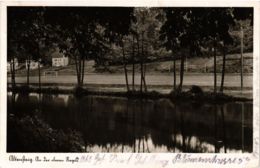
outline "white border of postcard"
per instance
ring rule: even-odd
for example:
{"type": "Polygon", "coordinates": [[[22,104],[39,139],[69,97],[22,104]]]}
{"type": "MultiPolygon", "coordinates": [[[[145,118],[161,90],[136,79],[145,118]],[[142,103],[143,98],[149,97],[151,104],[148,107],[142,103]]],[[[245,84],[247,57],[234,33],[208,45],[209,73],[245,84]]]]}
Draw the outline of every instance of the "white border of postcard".
{"type": "Polygon", "coordinates": [[[0,134],[0,167],[8,168],[25,167],[23,168],[48,167],[116,167],[184,167],[251,167],[259,167],[259,84],[259,45],[260,47],[259,39],[260,35],[259,31],[260,11],[260,1],[232,0],[216,0],[212,1],[206,0],[195,1],[182,0],[184,1],[162,0],[104,0],[74,1],[70,2],[65,0],[47,1],[0,1],[0,29],[1,33],[0,58],[0,120],[1,127],[0,134]],[[243,154],[214,154],[170,153],[122,153],[124,154],[116,153],[6,153],[6,112],[7,108],[6,95],[7,82],[6,63],[7,58],[6,47],[6,7],[8,6],[122,6],[167,7],[165,6],[174,7],[194,6],[201,7],[254,7],[254,49],[253,56],[254,60],[253,71],[253,108],[254,112],[253,119],[253,131],[253,153],[243,154]],[[24,162],[12,162],[8,160],[13,156],[24,159],[24,162]],[[57,159],[68,159],[68,161],[63,163],[51,161],[53,158],[57,159]],[[37,158],[43,160],[37,162],[37,158]],[[43,161],[45,156],[46,161],[43,161]]]}

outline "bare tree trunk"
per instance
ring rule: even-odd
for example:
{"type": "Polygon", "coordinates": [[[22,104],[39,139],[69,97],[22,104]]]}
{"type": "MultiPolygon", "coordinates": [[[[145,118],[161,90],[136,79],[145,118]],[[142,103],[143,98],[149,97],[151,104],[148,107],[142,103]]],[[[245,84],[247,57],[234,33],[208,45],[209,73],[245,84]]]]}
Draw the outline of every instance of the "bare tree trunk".
{"type": "Polygon", "coordinates": [[[214,53],[214,93],[216,93],[217,89],[217,80],[216,65],[216,37],[214,40],[214,46],[213,47],[214,51],[213,55],[214,53]]]}
{"type": "Polygon", "coordinates": [[[184,66],[185,58],[182,54],[181,59],[180,72],[180,78],[179,91],[182,91],[183,82],[184,70],[184,66]]]}
{"type": "Polygon", "coordinates": [[[140,71],[141,75],[141,81],[140,79],[141,83],[140,87],[141,93],[143,90],[143,64],[141,59],[140,65],[141,71],[140,69],[141,73],[140,71]]]}
{"type": "Polygon", "coordinates": [[[135,90],[135,45],[134,40],[134,36],[133,34],[133,39],[132,54],[132,90],[135,90]]]}
{"type": "Polygon", "coordinates": [[[29,82],[30,70],[30,59],[31,58],[27,59],[27,86],[29,86],[29,82]]]}
{"type": "MultiPolygon", "coordinates": [[[[173,56],[173,90],[176,91],[176,59],[174,55],[173,56]]],[[[175,49],[172,49],[172,55],[174,50],[175,49]]]]}
{"type": "Polygon", "coordinates": [[[175,92],[176,90],[176,60],[177,59],[173,58],[173,88],[175,92]]]}
{"type": "Polygon", "coordinates": [[[75,57],[76,59],[76,66],[79,67],[75,69],[77,69],[77,73],[78,87],[82,87],[83,86],[84,76],[85,61],[84,52],[80,52],[79,50],[79,57],[75,57]]]}
{"type": "Polygon", "coordinates": [[[14,89],[16,85],[15,78],[15,59],[13,56],[10,64],[11,77],[12,89],[14,89]]]}
{"type": "Polygon", "coordinates": [[[140,69],[141,73],[141,81],[140,79],[141,82],[140,89],[142,93],[143,87],[143,64],[142,59],[141,57],[140,65],[141,71],[140,69]]]}
{"type": "Polygon", "coordinates": [[[39,90],[41,90],[41,72],[40,63],[40,59],[38,62],[38,82],[39,90]]]}
{"type": "Polygon", "coordinates": [[[80,49],[79,41],[80,41],[76,32],[74,35],[76,39],[79,55],[76,55],[74,56],[75,60],[77,75],[77,83],[78,87],[80,87],[83,85],[81,84],[82,82],[81,67],[82,53],[80,49]]]}
{"type": "Polygon", "coordinates": [[[243,89],[243,46],[245,45],[243,43],[244,39],[243,41],[244,35],[243,28],[241,24],[241,59],[240,57],[241,71],[240,73],[241,77],[241,92],[243,89]]]}
{"type": "Polygon", "coordinates": [[[144,61],[143,74],[143,80],[144,84],[145,92],[147,92],[146,77],[145,79],[146,75],[146,60],[148,53],[146,48],[146,51],[144,55],[144,61]]]}
{"type": "Polygon", "coordinates": [[[122,51],[123,55],[124,69],[126,83],[127,91],[131,90],[129,88],[128,77],[126,65],[125,53],[124,49],[124,45],[122,42],[122,51]]]}
{"type": "Polygon", "coordinates": [[[137,35],[137,55],[140,60],[140,72],[141,70],[140,75],[141,73],[141,78],[140,83],[141,81],[140,86],[140,91],[141,93],[143,88],[142,83],[143,85],[142,78],[142,67],[143,69],[142,64],[142,60],[140,58],[140,47],[139,42],[139,38],[137,35]]]}
{"type": "Polygon", "coordinates": [[[145,92],[147,92],[147,88],[145,78],[145,72],[144,57],[145,57],[144,50],[144,33],[142,33],[142,47],[141,50],[142,54],[141,58],[142,56],[141,61],[141,81],[143,84],[145,92]]]}
{"type": "MultiPolygon", "coordinates": [[[[141,71],[142,69],[141,73],[142,73],[141,77],[141,81],[142,81],[144,86],[145,92],[147,92],[147,88],[145,78],[145,71],[144,62],[147,62],[145,61],[144,60],[145,55],[144,52],[144,31],[143,29],[141,36],[142,34],[142,61],[141,59],[142,64],[141,71]]],[[[142,25],[144,25],[144,20],[145,16],[143,12],[142,15],[142,20],[141,18],[142,22],[142,25]]]]}
{"type": "Polygon", "coordinates": [[[81,77],[82,71],[82,55],[80,54],[79,58],[78,62],[79,60],[79,86],[82,87],[81,77]]]}
{"type": "Polygon", "coordinates": [[[76,68],[76,72],[77,80],[78,86],[80,82],[79,68],[78,61],[78,59],[76,55],[74,55],[74,56],[75,64],[76,68]]]}
{"type": "Polygon", "coordinates": [[[81,77],[81,86],[83,86],[84,82],[85,66],[85,56],[83,56],[82,60],[83,58],[82,63],[81,77]]]}
{"type": "Polygon", "coordinates": [[[14,88],[14,84],[13,75],[13,70],[12,59],[10,62],[10,68],[11,78],[11,82],[12,88],[14,88]]]}
{"type": "Polygon", "coordinates": [[[224,88],[224,82],[225,74],[225,70],[226,56],[226,49],[225,42],[223,42],[223,57],[222,72],[222,76],[221,81],[220,92],[223,92],[224,88]]]}
{"type": "Polygon", "coordinates": [[[78,86],[81,87],[81,62],[79,57],[77,61],[78,61],[78,75],[77,73],[78,86]]]}
{"type": "Polygon", "coordinates": [[[41,90],[41,74],[40,61],[41,56],[40,55],[40,47],[38,44],[38,50],[37,48],[38,52],[37,50],[39,58],[38,61],[38,82],[39,90],[41,90]]]}
{"type": "Polygon", "coordinates": [[[147,87],[145,77],[146,65],[143,65],[143,76],[142,77],[144,78],[142,78],[145,92],[147,92],[147,87]]]}

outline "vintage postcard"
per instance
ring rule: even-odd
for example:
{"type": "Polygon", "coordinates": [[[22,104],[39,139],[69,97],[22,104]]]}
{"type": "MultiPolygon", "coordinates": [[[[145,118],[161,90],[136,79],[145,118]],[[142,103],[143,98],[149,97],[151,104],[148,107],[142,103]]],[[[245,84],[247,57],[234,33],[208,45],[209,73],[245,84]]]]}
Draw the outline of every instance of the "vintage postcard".
{"type": "Polygon", "coordinates": [[[255,1],[164,1],[123,1],[97,2],[83,1],[72,2],[62,1],[1,1],[1,56],[0,60],[1,84],[1,112],[0,167],[116,167],[228,167],[259,167],[259,15],[260,3],[255,1]]]}

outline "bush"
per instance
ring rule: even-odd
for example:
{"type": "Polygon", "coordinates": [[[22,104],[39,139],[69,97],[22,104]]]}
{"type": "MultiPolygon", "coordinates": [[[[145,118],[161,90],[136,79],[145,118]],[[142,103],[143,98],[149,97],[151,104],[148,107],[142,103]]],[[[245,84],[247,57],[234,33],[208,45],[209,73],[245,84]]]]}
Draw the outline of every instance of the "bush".
{"type": "Polygon", "coordinates": [[[20,118],[16,118],[13,114],[13,116],[8,116],[7,139],[7,151],[10,152],[84,152],[84,147],[83,149],[84,144],[82,138],[82,137],[79,133],[75,131],[70,129],[65,131],[52,129],[51,127],[42,120],[36,117],[30,117],[28,116],[20,118]]]}
{"type": "Polygon", "coordinates": [[[161,94],[159,92],[155,91],[151,91],[147,93],[149,97],[156,98],[160,98],[161,96],[161,94]]]}
{"type": "Polygon", "coordinates": [[[179,90],[181,89],[176,89],[176,91],[171,91],[169,95],[170,99],[177,101],[189,100],[193,100],[191,99],[193,98],[190,92],[186,92],[179,90]]]}
{"type": "Polygon", "coordinates": [[[193,96],[197,97],[198,96],[202,96],[204,93],[201,87],[194,85],[193,85],[189,91],[193,96]]]}
{"type": "Polygon", "coordinates": [[[29,86],[25,85],[21,85],[23,86],[17,87],[14,88],[14,92],[18,92],[22,94],[27,94],[31,91],[30,90],[29,86]]]}

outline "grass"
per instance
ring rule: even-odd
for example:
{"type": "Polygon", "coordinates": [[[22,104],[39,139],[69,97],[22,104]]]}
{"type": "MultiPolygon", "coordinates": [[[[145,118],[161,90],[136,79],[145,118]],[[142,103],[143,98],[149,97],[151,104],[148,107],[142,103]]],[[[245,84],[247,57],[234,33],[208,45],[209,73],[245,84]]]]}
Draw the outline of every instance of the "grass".
{"type": "MultiPolygon", "coordinates": [[[[199,57],[191,58],[187,59],[187,66],[188,64],[187,72],[194,72],[201,73],[206,72],[208,73],[213,72],[213,56],[207,57],[199,57]]],[[[85,73],[107,73],[105,72],[114,73],[124,73],[123,65],[112,65],[105,68],[101,66],[95,66],[94,60],[89,60],[91,61],[86,61],[85,73]]],[[[145,64],[147,73],[162,72],[173,72],[173,64],[171,60],[169,61],[159,61],[147,63],[145,64]]],[[[226,65],[226,73],[236,73],[240,72],[240,63],[239,59],[241,54],[229,54],[225,57],[227,58],[226,65]]],[[[61,75],[75,75],[76,73],[75,65],[73,64],[65,67],[55,67],[47,66],[42,68],[42,74],[45,71],[57,71],[61,75]]],[[[244,53],[244,73],[253,73],[253,53],[244,53]]],[[[222,56],[217,56],[217,72],[221,72],[222,68],[222,56]]],[[[26,75],[26,71],[24,67],[23,69],[17,70],[17,75],[26,75]]],[[[39,70],[35,69],[30,71],[30,75],[35,76],[33,75],[38,75],[38,71],[39,70]]],[[[140,72],[140,65],[136,63],[136,72],[140,72]]],[[[180,60],[176,60],[177,68],[178,73],[179,69],[180,60]]],[[[132,65],[128,64],[127,67],[128,70],[131,71],[132,65]]]]}

